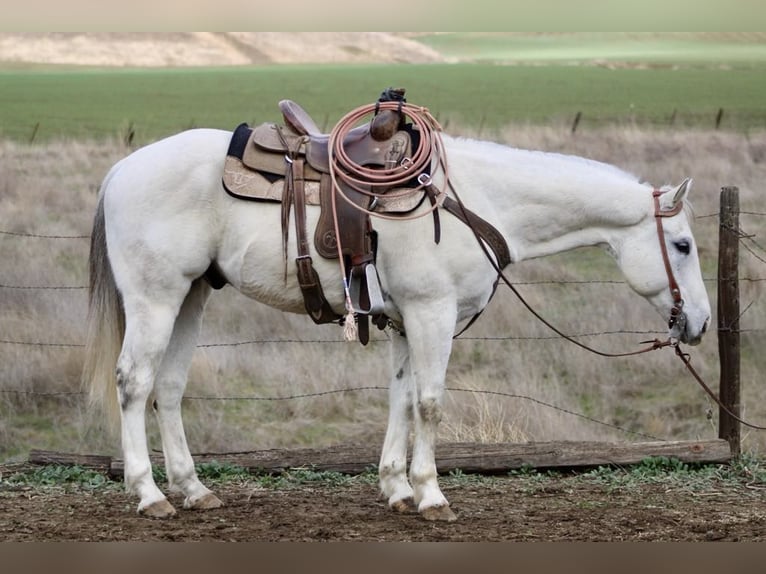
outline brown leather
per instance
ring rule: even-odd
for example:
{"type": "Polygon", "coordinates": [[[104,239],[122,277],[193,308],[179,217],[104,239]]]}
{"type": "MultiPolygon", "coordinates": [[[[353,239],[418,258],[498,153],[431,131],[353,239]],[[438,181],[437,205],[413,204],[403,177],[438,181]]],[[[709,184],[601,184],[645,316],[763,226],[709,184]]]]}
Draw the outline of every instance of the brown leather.
{"type": "Polygon", "coordinates": [[[286,179],[293,188],[291,195],[294,200],[294,214],[297,249],[297,256],[296,261],[298,282],[304,298],[304,307],[315,323],[326,323],[336,321],[340,318],[331,308],[324,295],[318,275],[313,267],[307,236],[305,199],[303,173],[303,159],[296,156],[291,165],[291,176],[286,179]]]}
{"type": "MultiPolygon", "coordinates": [[[[411,137],[404,131],[397,131],[388,139],[384,141],[379,141],[373,138],[366,126],[365,131],[358,133],[351,132],[344,140],[343,147],[348,157],[356,164],[360,166],[372,166],[385,167],[390,163],[396,164],[404,157],[411,154],[411,137]]],[[[330,173],[329,147],[329,137],[321,136],[319,137],[310,137],[306,155],[309,165],[316,170],[323,173],[330,173]]]]}
{"type": "Polygon", "coordinates": [[[451,213],[471,228],[490,248],[493,252],[499,269],[501,270],[513,262],[512,260],[508,246],[502,234],[492,225],[447,195],[442,203],[442,207],[451,213]]]}
{"type": "MultiPolygon", "coordinates": [[[[279,107],[286,125],[297,134],[316,138],[329,137],[321,131],[317,124],[304,108],[294,101],[286,99],[279,102],[279,107]]],[[[401,128],[403,118],[401,113],[393,110],[382,110],[375,116],[371,122],[350,131],[349,135],[353,137],[370,134],[376,141],[384,141],[391,138],[395,132],[401,128]]]]}
{"type": "MultiPolygon", "coordinates": [[[[369,216],[355,208],[348,202],[342,198],[336,196],[335,205],[338,227],[341,235],[340,240],[343,254],[352,257],[362,254],[367,254],[371,253],[369,233],[371,226],[369,216]]],[[[332,186],[329,175],[325,175],[326,180],[320,184],[320,217],[315,232],[314,241],[317,252],[322,256],[329,259],[338,259],[338,239],[335,233],[332,204],[332,186]]],[[[355,204],[361,207],[367,207],[371,201],[369,197],[344,185],[343,193],[355,204]]]]}
{"type": "MultiPolygon", "coordinates": [[[[242,160],[249,167],[271,173],[282,173],[284,168],[283,157],[286,147],[307,156],[307,179],[319,181],[321,173],[330,173],[330,166],[328,146],[330,136],[321,134],[315,135],[296,135],[283,129],[276,124],[266,123],[255,127],[251,138],[252,144],[246,147],[242,160]]],[[[356,164],[364,166],[385,166],[387,162],[397,162],[412,153],[411,137],[404,131],[396,131],[392,137],[383,142],[375,140],[369,133],[369,126],[365,125],[351,131],[344,139],[343,147],[347,154],[356,164]]]]}
{"type": "MultiPolygon", "coordinates": [[[[267,122],[253,128],[249,136],[239,132],[241,145],[235,155],[227,157],[223,180],[228,192],[236,197],[255,200],[281,200],[283,243],[286,274],[290,211],[294,216],[297,247],[296,265],[298,282],[303,295],[306,310],[316,323],[334,322],[341,319],[326,300],[311,258],[306,219],[306,206],[310,189],[320,205],[320,217],[314,233],[315,249],[320,256],[327,258],[343,257],[350,276],[355,277],[359,308],[372,310],[368,297],[366,267],[374,262],[374,234],[369,214],[354,206],[369,210],[373,198],[365,193],[372,190],[372,186],[355,181],[337,180],[338,189],[334,188],[330,173],[343,168],[330,164],[329,135],[321,134],[315,122],[295,102],[283,101],[280,106],[285,117],[285,126],[267,122]],[[252,169],[259,177],[250,177],[243,169],[252,169]],[[282,181],[282,191],[277,192],[282,181]]],[[[400,112],[388,113],[383,109],[372,122],[344,132],[342,154],[358,166],[392,168],[413,153],[409,131],[399,129],[402,118],[400,112]]],[[[396,198],[381,197],[377,209],[383,212],[405,213],[415,209],[427,196],[432,205],[436,199],[433,190],[427,189],[420,197],[396,198]]],[[[356,313],[359,339],[364,344],[369,338],[369,318],[364,312],[356,313]]],[[[434,210],[435,238],[438,242],[440,229],[438,210],[434,210]]],[[[376,326],[386,325],[386,318],[380,315],[375,318],[376,326]]],[[[378,186],[375,194],[383,193],[378,186]]]]}
{"type": "Polygon", "coordinates": [[[298,104],[290,100],[281,100],[278,104],[286,124],[297,133],[303,135],[319,135],[321,131],[315,122],[305,110],[298,104]]]}
{"type": "Polygon", "coordinates": [[[659,198],[665,192],[658,190],[653,190],[654,213],[657,232],[660,244],[661,252],[665,269],[669,283],[669,287],[674,304],[669,316],[668,326],[672,329],[680,316],[684,305],[684,301],[681,295],[680,288],[674,276],[670,262],[665,240],[664,229],[662,223],[662,218],[675,216],[683,209],[683,202],[678,202],[674,208],[666,211],[661,210],[659,198]]]}
{"type": "Polygon", "coordinates": [[[376,141],[384,141],[389,139],[393,136],[395,132],[401,129],[403,120],[401,112],[390,110],[382,110],[374,116],[370,123],[370,134],[376,141]]]}
{"type": "MultiPolygon", "coordinates": [[[[286,155],[305,157],[302,176],[304,180],[319,181],[320,218],[314,235],[315,247],[322,257],[333,259],[338,257],[337,242],[332,206],[332,196],[334,192],[330,178],[330,165],[328,149],[328,136],[322,135],[301,136],[290,133],[275,124],[262,124],[255,128],[243,155],[244,164],[254,169],[276,174],[284,173],[286,155]]],[[[386,142],[378,142],[369,135],[368,127],[361,131],[353,131],[344,140],[344,150],[358,164],[383,166],[387,162],[397,162],[406,155],[411,153],[411,139],[406,132],[398,131],[386,142]]],[[[369,230],[371,226],[368,215],[353,207],[343,197],[337,196],[335,202],[343,252],[349,256],[370,253],[369,230]]],[[[356,205],[368,208],[372,198],[344,183],[340,183],[343,195],[356,205]]],[[[286,230],[285,214],[293,200],[290,189],[284,188],[282,230],[286,230]]],[[[295,107],[289,107],[292,113],[297,113],[295,107]]],[[[369,187],[360,188],[369,191],[369,187]]]]}
{"type": "MultiPolygon", "coordinates": [[[[369,123],[350,129],[343,139],[343,148],[351,159],[357,164],[363,166],[385,166],[392,156],[397,161],[411,152],[408,133],[400,131],[403,118],[401,113],[393,110],[381,110],[369,123]]],[[[330,135],[322,133],[316,123],[300,105],[290,100],[281,100],[279,103],[286,125],[299,136],[309,138],[306,147],[307,162],[315,169],[328,174],[330,169],[328,147],[330,135]]],[[[278,151],[280,141],[273,138],[273,134],[263,134],[257,133],[254,138],[255,143],[273,151],[278,151]]]]}
{"type": "Polygon", "coordinates": [[[249,153],[256,153],[260,150],[282,155],[287,151],[286,147],[299,153],[305,153],[305,144],[309,141],[309,137],[305,135],[298,135],[278,124],[272,123],[263,123],[252,128],[252,134],[251,141],[255,148],[254,150],[246,150],[242,160],[248,163],[249,153]]]}
{"type": "MultiPolygon", "coordinates": [[[[309,140],[308,136],[299,136],[286,130],[281,126],[271,123],[264,123],[253,128],[251,135],[242,157],[242,162],[251,169],[273,174],[283,174],[285,169],[284,157],[288,150],[305,156],[309,140]]],[[[305,179],[313,181],[319,181],[322,174],[305,164],[305,179]]]]}

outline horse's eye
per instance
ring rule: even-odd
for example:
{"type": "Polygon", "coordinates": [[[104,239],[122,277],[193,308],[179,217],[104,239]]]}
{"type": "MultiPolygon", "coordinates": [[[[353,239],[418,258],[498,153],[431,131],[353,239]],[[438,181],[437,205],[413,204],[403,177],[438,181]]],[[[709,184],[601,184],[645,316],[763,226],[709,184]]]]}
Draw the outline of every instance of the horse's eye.
{"type": "Polygon", "coordinates": [[[687,255],[690,253],[690,244],[688,240],[681,240],[674,243],[675,248],[682,254],[687,255]]]}

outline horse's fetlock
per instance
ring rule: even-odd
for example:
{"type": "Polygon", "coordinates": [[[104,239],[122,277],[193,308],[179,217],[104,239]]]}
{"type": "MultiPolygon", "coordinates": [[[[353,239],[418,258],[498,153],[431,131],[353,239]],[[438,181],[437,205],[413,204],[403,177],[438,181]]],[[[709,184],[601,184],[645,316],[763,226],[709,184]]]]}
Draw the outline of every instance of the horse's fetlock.
{"type": "Polygon", "coordinates": [[[406,471],[406,461],[395,460],[388,463],[380,465],[378,471],[380,480],[384,480],[393,476],[402,476],[406,471]]]}

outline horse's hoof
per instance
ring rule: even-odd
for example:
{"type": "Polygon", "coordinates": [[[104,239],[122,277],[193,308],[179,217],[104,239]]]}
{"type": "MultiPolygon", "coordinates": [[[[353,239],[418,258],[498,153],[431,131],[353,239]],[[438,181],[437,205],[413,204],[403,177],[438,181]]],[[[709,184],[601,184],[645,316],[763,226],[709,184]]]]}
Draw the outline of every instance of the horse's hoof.
{"type": "Polygon", "coordinates": [[[457,517],[454,512],[450,508],[448,504],[428,507],[420,511],[420,513],[424,519],[429,521],[452,522],[456,521],[457,517]]]}
{"type": "Polygon", "coordinates": [[[166,499],[162,499],[138,510],[139,515],[146,517],[163,519],[173,517],[176,513],[175,509],[166,499]]]}
{"type": "Polygon", "coordinates": [[[394,511],[398,513],[407,513],[415,510],[414,498],[410,497],[400,499],[394,502],[390,503],[390,508],[394,511]]]}
{"type": "Polygon", "coordinates": [[[188,497],[184,503],[184,508],[194,510],[207,510],[219,508],[223,506],[223,502],[216,496],[210,492],[197,499],[191,501],[188,497]]]}

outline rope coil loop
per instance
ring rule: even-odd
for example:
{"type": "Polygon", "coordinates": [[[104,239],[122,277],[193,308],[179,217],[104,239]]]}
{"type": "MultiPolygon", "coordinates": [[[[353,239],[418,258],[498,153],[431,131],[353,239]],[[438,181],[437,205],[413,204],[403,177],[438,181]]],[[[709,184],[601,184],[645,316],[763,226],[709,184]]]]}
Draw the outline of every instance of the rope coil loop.
{"type": "MultiPolygon", "coordinates": [[[[413,196],[420,193],[439,194],[434,188],[430,178],[418,178],[418,187],[408,187],[412,179],[426,171],[430,173],[438,166],[444,171],[444,182],[448,182],[446,158],[440,133],[443,129],[426,107],[416,106],[399,101],[380,101],[351,110],[337,123],[329,135],[328,150],[332,190],[331,201],[336,238],[341,237],[337,212],[337,195],[354,208],[368,215],[387,219],[404,220],[418,218],[433,213],[441,203],[433,200],[429,209],[406,215],[386,215],[372,210],[383,195],[391,199],[413,196]],[[376,114],[385,110],[393,110],[401,114],[401,122],[406,117],[412,121],[413,127],[419,131],[419,144],[410,157],[405,157],[392,167],[379,168],[360,165],[350,158],[344,147],[345,138],[360,120],[371,114],[376,114]],[[359,206],[347,196],[341,183],[372,199],[368,207],[359,206]],[[390,191],[396,188],[402,188],[396,191],[390,191]]],[[[349,285],[340,240],[337,244],[339,263],[345,296],[346,316],[344,322],[344,337],[348,342],[357,338],[354,319],[355,310],[350,296],[349,285]]]]}
{"type": "Polygon", "coordinates": [[[384,195],[388,198],[395,199],[412,196],[424,192],[431,183],[430,179],[424,180],[417,177],[424,172],[430,172],[434,165],[440,166],[444,172],[447,181],[447,165],[441,135],[442,127],[427,108],[395,101],[364,105],[349,112],[336,124],[329,136],[328,149],[330,164],[330,176],[335,193],[355,208],[367,214],[386,219],[413,219],[427,215],[439,207],[433,204],[428,210],[412,215],[386,215],[358,205],[349,199],[343,191],[341,183],[364,195],[377,199],[384,195]],[[356,125],[367,116],[384,110],[391,110],[399,112],[411,120],[414,128],[418,130],[420,140],[412,155],[404,158],[392,168],[369,167],[357,164],[346,152],[344,145],[345,138],[356,125]],[[413,178],[417,178],[418,187],[408,187],[413,178]]]}

